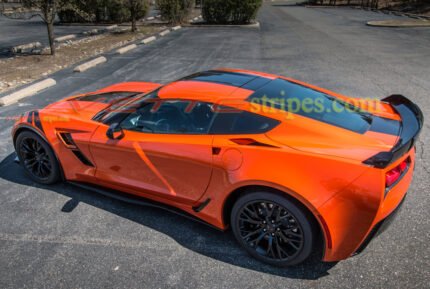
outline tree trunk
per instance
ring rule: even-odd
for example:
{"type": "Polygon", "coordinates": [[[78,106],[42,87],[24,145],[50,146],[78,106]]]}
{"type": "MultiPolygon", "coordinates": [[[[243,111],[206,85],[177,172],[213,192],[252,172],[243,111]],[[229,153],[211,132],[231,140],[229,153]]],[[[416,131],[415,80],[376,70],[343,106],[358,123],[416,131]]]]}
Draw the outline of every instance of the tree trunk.
{"type": "Polygon", "coordinates": [[[134,32],[136,32],[137,31],[136,18],[135,14],[133,12],[131,16],[132,20],[131,18],[132,24],[131,31],[134,32]]]}
{"type": "Polygon", "coordinates": [[[49,44],[50,46],[51,55],[55,56],[55,50],[54,37],[53,26],[53,22],[46,22],[48,33],[49,44]]]}

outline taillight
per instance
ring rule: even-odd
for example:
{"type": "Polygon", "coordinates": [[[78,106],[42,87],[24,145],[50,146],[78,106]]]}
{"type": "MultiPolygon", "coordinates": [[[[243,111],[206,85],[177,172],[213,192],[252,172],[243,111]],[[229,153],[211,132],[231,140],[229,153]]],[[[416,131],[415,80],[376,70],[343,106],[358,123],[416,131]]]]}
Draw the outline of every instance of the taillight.
{"type": "Polygon", "coordinates": [[[408,158],[404,160],[404,161],[394,168],[387,172],[386,173],[386,188],[388,188],[395,184],[403,175],[405,173],[409,166],[410,162],[410,158],[408,156],[408,158]]]}

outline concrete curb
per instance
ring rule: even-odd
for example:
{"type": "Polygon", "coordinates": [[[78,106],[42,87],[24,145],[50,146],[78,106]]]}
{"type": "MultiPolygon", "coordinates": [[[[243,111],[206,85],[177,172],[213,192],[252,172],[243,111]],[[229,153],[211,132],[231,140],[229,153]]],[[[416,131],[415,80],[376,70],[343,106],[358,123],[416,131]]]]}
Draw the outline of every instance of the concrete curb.
{"type": "Polygon", "coordinates": [[[71,35],[67,35],[55,38],[54,41],[57,42],[62,42],[76,38],[78,36],[75,34],[69,34],[71,35]]]}
{"type": "Polygon", "coordinates": [[[430,20],[430,16],[428,15],[423,15],[408,13],[402,13],[405,15],[412,18],[419,19],[430,20]]]}
{"type": "Polygon", "coordinates": [[[27,87],[10,94],[0,98],[0,106],[5,106],[16,102],[21,99],[35,94],[45,89],[55,85],[56,81],[51,78],[47,78],[49,79],[46,79],[31,85],[27,87]]]}
{"type": "Polygon", "coordinates": [[[81,34],[88,36],[99,34],[101,32],[97,29],[91,29],[93,30],[85,31],[81,34]]]}
{"type": "Polygon", "coordinates": [[[31,50],[33,49],[42,47],[42,44],[39,42],[31,42],[33,43],[29,43],[16,46],[12,47],[11,51],[14,53],[20,53],[26,50],[31,50]]]}
{"type": "Polygon", "coordinates": [[[382,21],[370,21],[366,23],[366,25],[376,27],[390,27],[394,28],[409,27],[430,27],[430,21],[424,20],[384,20],[382,21]]]}
{"type": "Polygon", "coordinates": [[[74,68],[74,72],[83,72],[89,69],[107,61],[106,57],[102,56],[77,66],[74,68]]]}
{"type": "Polygon", "coordinates": [[[185,26],[190,27],[237,27],[250,28],[254,28],[259,29],[260,27],[260,23],[258,22],[250,24],[243,25],[225,24],[207,24],[204,22],[198,22],[196,23],[191,23],[188,25],[185,26]]]}
{"type": "Polygon", "coordinates": [[[105,30],[110,31],[115,29],[119,26],[115,24],[115,25],[108,26],[104,28],[105,30]]]}
{"type": "Polygon", "coordinates": [[[141,41],[142,44],[147,44],[156,40],[156,37],[155,36],[151,36],[151,37],[146,38],[141,41]]]}
{"type": "Polygon", "coordinates": [[[137,45],[136,44],[132,44],[118,49],[116,51],[117,54],[123,54],[127,52],[136,48],[137,48],[137,45]]]}
{"type": "Polygon", "coordinates": [[[118,28],[111,31],[113,33],[119,34],[124,33],[130,31],[131,28],[127,27],[118,27],[118,28]]]}
{"type": "Polygon", "coordinates": [[[168,29],[166,30],[165,30],[159,33],[160,36],[164,36],[170,33],[170,30],[168,29]]]}
{"type": "Polygon", "coordinates": [[[182,28],[183,27],[179,25],[171,28],[173,29],[171,30],[176,31],[182,28]]]}
{"type": "Polygon", "coordinates": [[[415,14],[411,13],[398,11],[394,10],[386,9],[373,9],[366,7],[362,7],[350,6],[350,8],[357,9],[365,10],[366,11],[370,11],[378,13],[391,14],[397,16],[403,16],[412,18],[417,19],[426,19],[430,20],[430,16],[426,15],[415,14]]]}

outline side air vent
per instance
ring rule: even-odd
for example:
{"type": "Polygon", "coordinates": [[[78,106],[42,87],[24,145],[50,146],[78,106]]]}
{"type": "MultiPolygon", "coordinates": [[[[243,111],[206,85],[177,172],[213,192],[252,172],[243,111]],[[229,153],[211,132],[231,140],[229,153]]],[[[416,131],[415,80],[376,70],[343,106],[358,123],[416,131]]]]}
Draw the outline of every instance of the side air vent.
{"type": "Polygon", "coordinates": [[[57,136],[67,148],[71,150],[72,152],[84,165],[94,167],[94,165],[79,149],[73,139],[72,135],[68,132],[57,132],[57,136]]]}
{"type": "Polygon", "coordinates": [[[76,149],[77,147],[70,133],[64,132],[57,132],[57,134],[58,138],[62,141],[65,146],[70,149],[76,149]]]}
{"type": "Polygon", "coordinates": [[[234,138],[236,139],[231,139],[229,140],[239,145],[252,146],[260,146],[267,147],[278,148],[277,146],[273,146],[273,145],[260,142],[250,138],[234,138]]]}
{"type": "Polygon", "coordinates": [[[87,159],[87,158],[80,150],[76,149],[77,150],[72,150],[72,151],[74,154],[84,165],[94,167],[94,166],[91,161],[87,159]]]}

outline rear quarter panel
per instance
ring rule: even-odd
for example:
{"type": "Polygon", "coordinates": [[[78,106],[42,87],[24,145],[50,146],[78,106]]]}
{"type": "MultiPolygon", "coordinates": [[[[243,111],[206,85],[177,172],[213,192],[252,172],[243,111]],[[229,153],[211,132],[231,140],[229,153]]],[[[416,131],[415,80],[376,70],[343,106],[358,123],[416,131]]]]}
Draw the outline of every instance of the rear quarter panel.
{"type": "MultiPolygon", "coordinates": [[[[358,162],[298,151],[275,143],[263,135],[240,136],[248,137],[277,147],[270,147],[246,146],[236,144],[230,140],[233,136],[214,136],[214,147],[221,147],[221,153],[213,158],[214,168],[212,179],[205,195],[213,200],[202,213],[214,218],[222,214],[224,204],[230,193],[239,188],[250,185],[268,186],[287,193],[301,202],[314,214],[318,214],[317,208],[326,202],[335,194],[340,191],[368,170],[358,162]]],[[[225,227],[223,220],[218,220],[220,227],[225,227]]]]}

